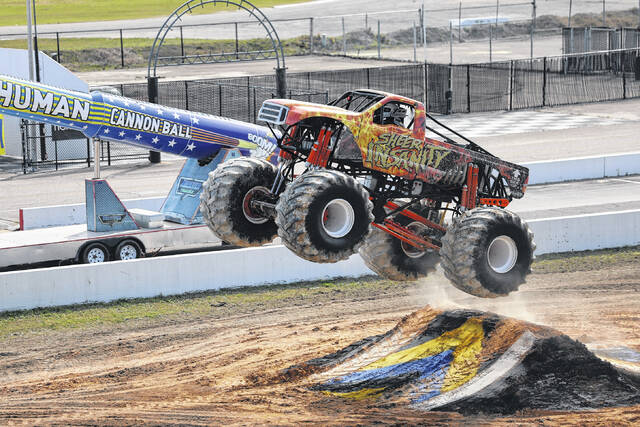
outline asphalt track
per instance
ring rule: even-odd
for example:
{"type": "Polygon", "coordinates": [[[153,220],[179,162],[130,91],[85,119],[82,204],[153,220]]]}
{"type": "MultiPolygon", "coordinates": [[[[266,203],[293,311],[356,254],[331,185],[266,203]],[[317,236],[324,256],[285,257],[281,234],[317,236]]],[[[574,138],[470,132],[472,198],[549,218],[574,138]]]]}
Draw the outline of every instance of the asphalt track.
{"type": "MultiPolygon", "coordinates": [[[[474,138],[484,148],[506,160],[516,162],[523,162],[640,151],[640,100],[629,101],[582,105],[559,108],[548,108],[541,111],[593,116],[594,124],[576,128],[548,131],[542,128],[535,132],[499,134],[495,136],[474,138]],[[602,118],[623,118],[625,123],[606,126],[596,124],[602,118]]],[[[640,179],[636,177],[622,177],[546,185],[530,186],[523,199],[515,200],[509,208],[529,219],[640,208],[640,179]]],[[[3,203],[0,207],[0,221],[6,225],[17,224],[19,208],[78,203],[82,203],[84,199],[83,179],[93,177],[92,169],[84,168],[22,175],[17,162],[0,161],[0,184],[3,194],[3,203]]],[[[132,164],[121,164],[103,167],[102,172],[119,196],[123,199],[163,196],[167,194],[182,164],[182,159],[171,159],[165,156],[161,164],[151,164],[145,161],[132,164]]],[[[508,112],[473,115],[457,115],[458,120],[477,116],[496,123],[496,133],[500,127],[500,117],[509,116],[508,112]]]]}
{"type": "Polygon", "coordinates": [[[522,199],[516,199],[510,204],[509,209],[519,214],[526,219],[534,219],[618,211],[634,209],[640,209],[640,176],[635,176],[581,181],[544,185],[530,186],[522,199]]]}
{"type": "MultiPolygon", "coordinates": [[[[364,12],[368,14],[368,25],[372,28],[380,20],[382,33],[410,27],[418,18],[418,8],[424,3],[419,0],[397,0],[393,2],[362,0],[315,0],[309,2],[261,9],[270,20],[304,19],[300,21],[276,22],[275,27],[281,38],[286,38],[309,34],[309,22],[304,18],[315,17],[314,30],[316,34],[338,35],[342,33],[342,17],[344,17],[347,31],[364,28],[365,23],[364,12]]],[[[109,30],[142,27],[152,27],[152,29],[133,32],[129,31],[129,36],[142,37],[155,37],[157,30],[172,11],[168,9],[161,17],[131,20],[101,21],[82,23],[39,25],[39,32],[77,31],[80,38],[83,31],[100,29],[109,30]]],[[[448,27],[450,19],[458,19],[459,0],[442,0],[437,3],[426,1],[427,26],[448,27]]],[[[193,24],[229,23],[237,21],[248,21],[248,13],[238,10],[207,15],[185,16],[181,23],[186,25],[193,24]]],[[[524,0],[511,0],[500,2],[499,15],[513,20],[531,18],[531,2],[524,0]]],[[[475,0],[464,2],[463,18],[494,17],[496,13],[496,2],[492,0],[475,0]]],[[[233,32],[233,26],[219,26],[185,31],[185,37],[192,37],[196,35],[201,38],[228,39],[233,32]]],[[[568,1],[537,1],[537,16],[548,14],[568,16],[568,1]]],[[[600,13],[602,9],[602,2],[577,0],[573,2],[572,13],[600,13]]],[[[637,0],[608,0],[605,5],[608,11],[630,9],[637,6],[637,0]]],[[[263,37],[265,33],[263,29],[256,25],[241,27],[239,38],[263,37]]],[[[12,27],[0,27],[0,35],[15,34],[25,34],[25,26],[12,27]]],[[[116,32],[92,33],[96,37],[119,37],[116,32]]],[[[179,37],[177,30],[169,36],[179,37]]]]}

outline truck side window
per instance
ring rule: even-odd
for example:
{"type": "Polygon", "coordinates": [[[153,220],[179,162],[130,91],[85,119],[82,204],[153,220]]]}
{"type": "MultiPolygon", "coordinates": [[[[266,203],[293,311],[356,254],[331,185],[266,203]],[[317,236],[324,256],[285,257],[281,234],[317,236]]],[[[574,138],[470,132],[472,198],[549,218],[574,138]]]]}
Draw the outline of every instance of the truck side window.
{"type": "Polygon", "coordinates": [[[412,130],[413,128],[415,113],[413,106],[395,101],[390,101],[375,111],[373,115],[373,122],[380,125],[393,125],[412,130]]]}

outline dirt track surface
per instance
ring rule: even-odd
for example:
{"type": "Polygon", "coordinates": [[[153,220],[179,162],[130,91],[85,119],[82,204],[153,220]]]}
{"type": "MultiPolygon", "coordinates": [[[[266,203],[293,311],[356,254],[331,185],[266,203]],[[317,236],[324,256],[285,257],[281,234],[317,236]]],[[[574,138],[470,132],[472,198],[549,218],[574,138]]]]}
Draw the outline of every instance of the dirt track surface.
{"type": "Polygon", "coordinates": [[[129,322],[121,325],[13,336],[1,341],[0,364],[0,424],[11,422],[29,424],[98,424],[102,425],[159,424],[201,425],[222,424],[344,424],[401,423],[492,425],[510,423],[629,425],[640,423],[640,406],[613,408],[576,412],[526,411],[510,417],[484,416],[465,417],[455,412],[420,412],[398,407],[382,408],[373,401],[347,401],[309,390],[311,379],[303,374],[290,378],[280,375],[283,369],[336,351],[363,338],[387,332],[402,318],[429,303],[433,306],[486,310],[553,327],[595,350],[624,347],[640,352],[640,264],[635,259],[617,266],[590,271],[532,275],[521,291],[511,297],[495,300],[483,300],[463,294],[449,285],[440,273],[397,294],[363,294],[352,300],[340,299],[339,292],[331,302],[308,300],[284,307],[254,307],[240,314],[230,315],[228,309],[212,307],[211,314],[198,319],[180,319],[129,322]]]}

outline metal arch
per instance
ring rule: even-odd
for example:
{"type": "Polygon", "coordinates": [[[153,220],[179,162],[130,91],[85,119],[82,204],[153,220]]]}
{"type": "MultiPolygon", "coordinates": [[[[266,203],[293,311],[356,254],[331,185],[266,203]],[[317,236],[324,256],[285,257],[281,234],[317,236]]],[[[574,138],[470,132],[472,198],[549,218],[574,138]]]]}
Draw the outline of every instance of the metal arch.
{"type": "Polygon", "coordinates": [[[285,68],[285,59],[281,42],[277,33],[271,22],[264,14],[261,10],[248,1],[244,0],[235,1],[231,0],[189,0],[177,8],[172,13],[164,22],[157,34],[152,47],[148,63],[148,72],[147,77],[155,77],[160,49],[164,42],[166,36],[173,27],[185,14],[190,13],[197,7],[204,7],[209,4],[224,4],[228,6],[235,6],[246,11],[258,21],[264,28],[272,42],[274,52],[276,56],[277,68],[285,68]],[[153,76],[151,73],[152,67],[153,62],[153,76]]]}

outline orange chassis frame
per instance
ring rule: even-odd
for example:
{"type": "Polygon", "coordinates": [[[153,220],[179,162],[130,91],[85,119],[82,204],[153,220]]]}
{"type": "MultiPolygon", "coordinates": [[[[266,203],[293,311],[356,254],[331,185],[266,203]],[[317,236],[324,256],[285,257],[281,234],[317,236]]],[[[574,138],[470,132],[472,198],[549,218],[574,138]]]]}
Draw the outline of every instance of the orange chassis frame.
{"type": "MultiPolygon", "coordinates": [[[[505,199],[481,198],[477,200],[478,175],[479,167],[470,163],[467,173],[467,181],[463,188],[462,193],[461,205],[468,209],[472,209],[476,207],[476,201],[481,205],[505,207],[509,204],[509,200],[505,199]]],[[[388,233],[406,243],[417,248],[425,250],[430,249],[438,250],[441,248],[429,240],[418,235],[413,231],[390,219],[385,219],[382,224],[372,223],[373,226],[388,233]]],[[[403,209],[399,214],[419,222],[428,227],[442,232],[446,232],[446,228],[439,224],[429,220],[407,209],[403,209]]],[[[384,207],[393,210],[398,209],[398,205],[388,200],[384,207]]]]}
{"type": "MultiPolygon", "coordinates": [[[[467,169],[466,183],[463,187],[461,197],[461,206],[468,210],[480,205],[506,207],[509,203],[509,199],[495,198],[477,198],[479,168],[471,162],[467,169]]],[[[427,238],[423,238],[408,228],[391,219],[387,218],[380,224],[373,222],[373,226],[393,236],[410,245],[423,250],[431,249],[439,251],[440,247],[427,238]]],[[[319,167],[326,167],[332,149],[331,144],[332,131],[323,127],[317,137],[306,163],[319,167]]],[[[398,213],[428,227],[445,233],[447,228],[426,218],[408,209],[403,209],[398,213]]],[[[396,210],[400,207],[392,201],[386,201],[385,208],[392,210],[396,210]]],[[[281,151],[280,156],[288,158],[286,151],[281,151]]]]}

